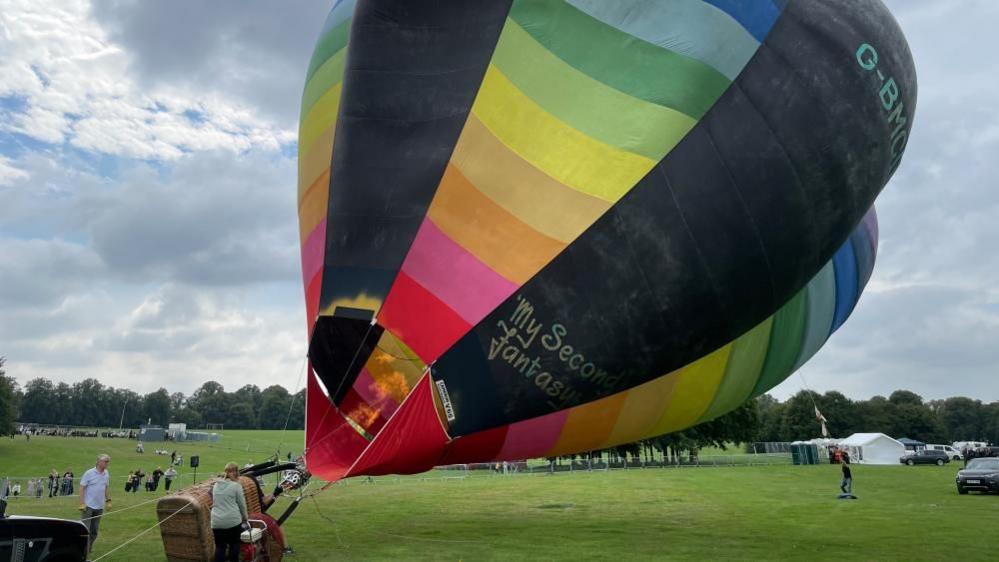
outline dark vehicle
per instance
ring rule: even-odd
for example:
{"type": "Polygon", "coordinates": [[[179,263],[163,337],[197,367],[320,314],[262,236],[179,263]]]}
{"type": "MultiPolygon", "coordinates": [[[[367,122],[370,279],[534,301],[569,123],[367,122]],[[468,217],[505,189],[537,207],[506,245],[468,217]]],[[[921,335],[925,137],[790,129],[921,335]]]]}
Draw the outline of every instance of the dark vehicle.
{"type": "Polygon", "coordinates": [[[999,492],[999,458],[976,458],[969,461],[967,466],[958,472],[956,478],[956,485],[959,494],[966,494],[972,490],[984,492],[999,492]]]}
{"type": "Polygon", "coordinates": [[[82,522],[61,519],[24,516],[5,516],[7,502],[3,495],[7,488],[6,481],[0,481],[0,560],[14,562],[84,562],[86,558],[88,531],[82,522]]]}
{"type": "Polygon", "coordinates": [[[907,465],[924,464],[935,464],[939,466],[949,463],[951,459],[946,452],[938,450],[932,450],[924,449],[911,454],[900,457],[900,462],[907,465]]]}

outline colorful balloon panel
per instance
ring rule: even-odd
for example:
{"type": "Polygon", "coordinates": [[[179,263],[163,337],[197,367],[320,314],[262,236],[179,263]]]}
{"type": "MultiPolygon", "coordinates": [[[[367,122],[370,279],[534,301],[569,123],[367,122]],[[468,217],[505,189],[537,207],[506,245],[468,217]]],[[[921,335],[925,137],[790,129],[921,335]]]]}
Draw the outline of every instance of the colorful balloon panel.
{"type": "Polygon", "coordinates": [[[898,166],[915,103],[915,76],[905,39],[880,2],[640,0],[618,2],[533,0],[485,3],[361,1],[334,6],[310,64],[302,105],[299,193],[303,272],[310,337],[310,381],[306,444],[308,461],[334,477],[364,473],[409,472],[427,469],[425,459],[462,462],[576,452],[679,430],[723,414],[780,382],[807,360],[850,315],[873,268],[878,237],[872,202],[898,166]],[[332,454],[328,439],[350,441],[332,454]]]}

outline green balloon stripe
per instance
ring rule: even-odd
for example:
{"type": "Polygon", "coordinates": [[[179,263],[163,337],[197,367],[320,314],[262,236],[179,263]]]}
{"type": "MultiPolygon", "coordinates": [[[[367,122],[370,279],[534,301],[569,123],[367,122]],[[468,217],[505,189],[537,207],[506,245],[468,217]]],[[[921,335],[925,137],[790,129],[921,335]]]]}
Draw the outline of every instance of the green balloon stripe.
{"type": "Polygon", "coordinates": [[[547,49],[570,65],[595,79],[632,96],[683,112],[696,120],[703,116],[730,84],[729,79],[713,68],[699,61],[652,44],[622,32],[589,16],[566,3],[543,0],[516,0],[511,9],[510,16],[547,49]]]}
{"type": "Polygon", "coordinates": [[[522,92],[547,112],[581,132],[608,145],[659,161],[697,122],[685,114],[629,95],[594,79],[568,64],[546,49],[513,20],[507,20],[491,62],[522,92]]]}
{"type": "Polygon", "coordinates": [[[327,60],[346,47],[348,40],[352,18],[348,18],[333,28],[320,39],[317,43],[311,59],[307,74],[306,83],[308,84],[316,72],[327,60]]]}
{"type": "Polygon", "coordinates": [[[836,287],[833,261],[829,261],[808,285],[808,322],[806,328],[801,351],[794,366],[795,371],[799,368],[816,353],[822,347],[829,337],[834,317],[836,298],[836,287]]]}
{"type": "Polygon", "coordinates": [[[342,82],[346,58],[346,49],[342,49],[336,53],[322,64],[307,83],[303,95],[301,106],[300,119],[304,118],[322,96],[337,84],[342,82]]]}
{"type": "Polygon", "coordinates": [[[772,323],[771,317],[739,337],[734,343],[722,382],[717,391],[711,405],[701,417],[698,423],[716,418],[734,409],[747,400],[752,392],[762,370],[767,354],[772,323]]]}
{"type": "Polygon", "coordinates": [[[785,379],[792,371],[802,344],[808,312],[807,301],[807,286],[800,291],[774,315],[769,348],[762,372],[751,397],[757,396],[775,386],[785,379]]]}

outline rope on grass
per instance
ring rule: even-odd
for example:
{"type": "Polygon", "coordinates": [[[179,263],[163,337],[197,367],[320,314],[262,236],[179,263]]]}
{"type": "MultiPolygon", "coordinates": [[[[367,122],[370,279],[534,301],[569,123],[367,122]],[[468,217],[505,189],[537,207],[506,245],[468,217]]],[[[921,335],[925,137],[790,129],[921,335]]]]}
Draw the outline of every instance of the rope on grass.
{"type": "Polygon", "coordinates": [[[153,499],[116,510],[105,513],[95,516],[87,518],[81,519],[81,521],[86,521],[92,519],[98,518],[105,517],[109,515],[119,513],[123,511],[129,510],[134,508],[154,502],[158,501],[162,497],[158,497],[153,499]]]}
{"type": "Polygon", "coordinates": [[[158,522],[154,525],[142,531],[127,541],[116,547],[110,551],[93,560],[92,562],[97,562],[111,555],[111,554],[133,542],[145,534],[159,526],[187,507],[188,506],[182,506],[161,521],[158,522]]]}

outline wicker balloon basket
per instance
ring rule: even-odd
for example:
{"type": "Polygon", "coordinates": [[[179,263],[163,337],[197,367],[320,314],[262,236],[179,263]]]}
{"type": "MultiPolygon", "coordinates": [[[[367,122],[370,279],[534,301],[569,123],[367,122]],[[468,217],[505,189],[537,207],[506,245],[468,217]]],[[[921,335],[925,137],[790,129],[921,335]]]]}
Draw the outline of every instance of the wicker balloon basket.
{"type": "MultiPolygon", "coordinates": [[[[212,505],[211,487],[219,478],[213,478],[162,498],[157,502],[157,513],[166,557],[170,562],[191,561],[204,561],[211,562],[214,558],[214,539],[212,534],[210,513],[212,505]]],[[[243,487],[248,513],[261,513],[259,486],[253,478],[242,476],[239,481],[243,487]]],[[[272,562],[280,562],[283,557],[283,546],[276,540],[264,540],[265,551],[262,559],[272,562]]]]}

